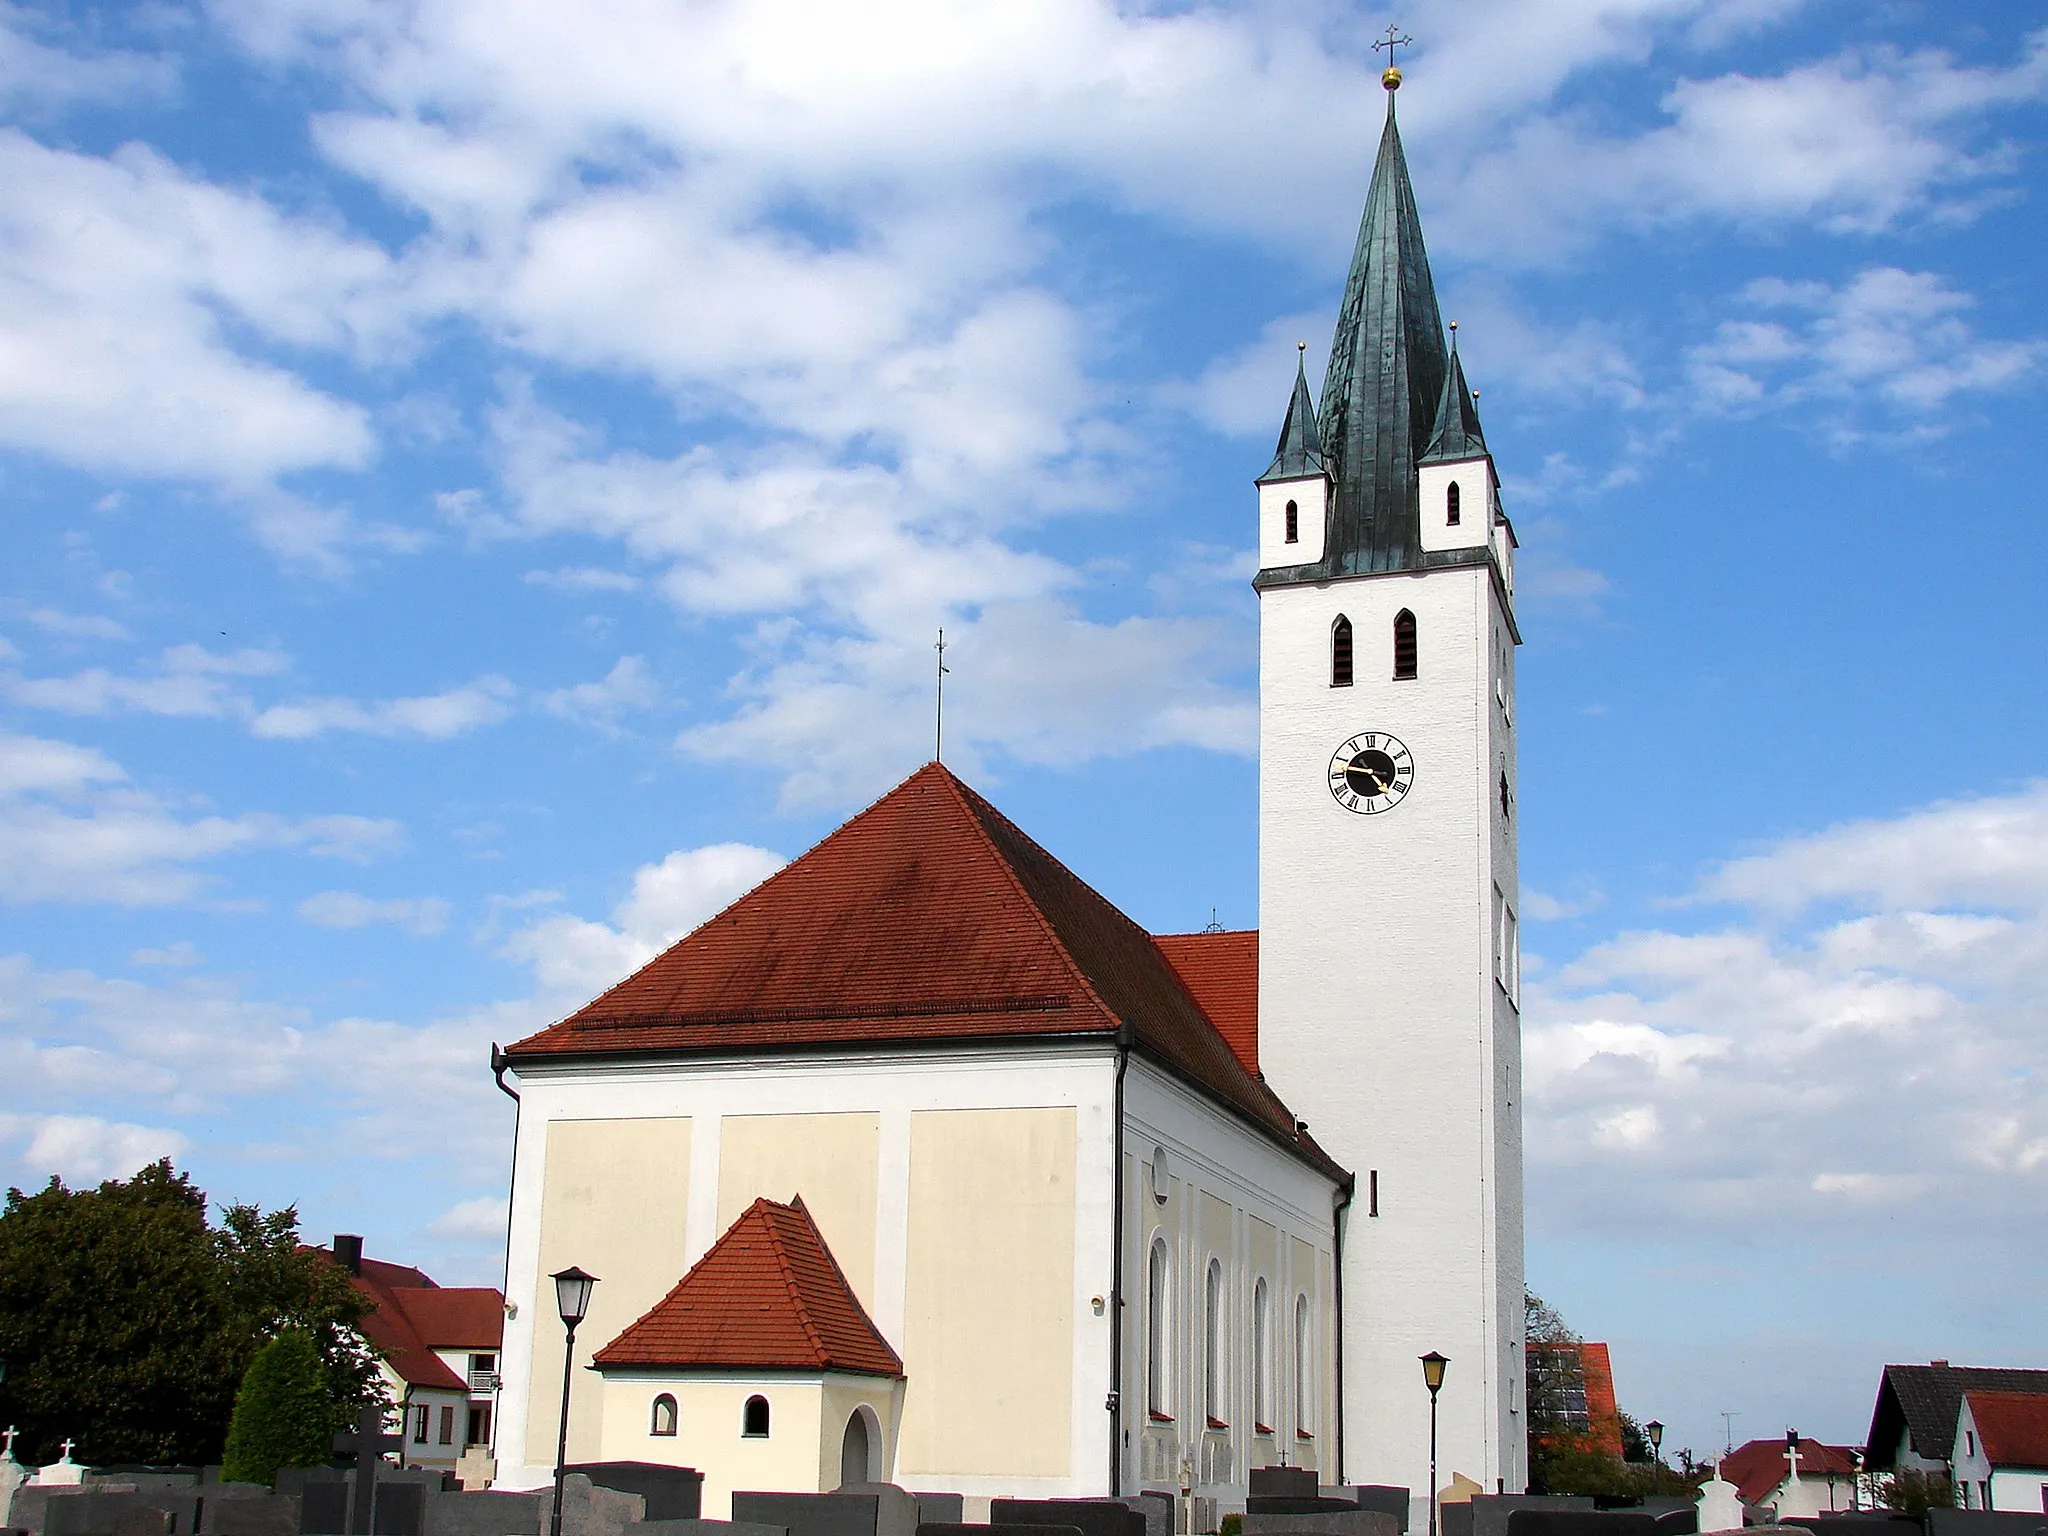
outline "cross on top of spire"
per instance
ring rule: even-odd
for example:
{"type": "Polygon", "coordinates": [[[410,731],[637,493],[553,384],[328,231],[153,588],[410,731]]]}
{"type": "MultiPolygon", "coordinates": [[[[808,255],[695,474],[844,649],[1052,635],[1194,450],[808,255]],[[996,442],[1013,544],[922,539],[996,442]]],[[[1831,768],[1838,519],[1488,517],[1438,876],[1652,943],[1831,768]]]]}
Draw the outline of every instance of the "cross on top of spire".
{"type": "Polygon", "coordinates": [[[1412,46],[1414,40],[1409,36],[1400,33],[1397,26],[1390,23],[1383,38],[1371,44],[1374,51],[1386,50],[1388,57],[1387,67],[1382,74],[1382,85],[1390,93],[1398,89],[1402,80],[1401,72],[1395,62],[1396,48],[1403,46],[1412,46]]]}

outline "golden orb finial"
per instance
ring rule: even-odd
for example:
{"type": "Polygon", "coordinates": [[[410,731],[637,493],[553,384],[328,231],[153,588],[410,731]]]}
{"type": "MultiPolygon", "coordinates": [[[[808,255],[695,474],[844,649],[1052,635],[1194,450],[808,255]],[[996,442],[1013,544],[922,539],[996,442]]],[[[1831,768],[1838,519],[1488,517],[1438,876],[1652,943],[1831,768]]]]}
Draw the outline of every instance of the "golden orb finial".
{"type": "Polygon", "coordinates": [[[1381,81],[1384,88],[1390,92],[1398,90],[1402,82],[1403,76],[1399,68],[1390,65],[1382,72],[1381,81]]]}

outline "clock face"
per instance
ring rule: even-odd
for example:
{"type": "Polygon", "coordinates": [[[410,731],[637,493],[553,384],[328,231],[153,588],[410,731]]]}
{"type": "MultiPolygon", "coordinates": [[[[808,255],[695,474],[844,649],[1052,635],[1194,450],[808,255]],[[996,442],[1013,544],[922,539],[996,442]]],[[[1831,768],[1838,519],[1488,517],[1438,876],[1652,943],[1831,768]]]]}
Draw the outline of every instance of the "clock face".
{"type": "Polygon", "coordinates": [[[1393,809],[1406,797],[1413,783],[1413,757],[1399,739],[1383,732],[1362,732],[1342,742],[1331,758],[1328,774],[1330,792],[1340,806],[1357,814],[1370,815],[1393,809]]]}

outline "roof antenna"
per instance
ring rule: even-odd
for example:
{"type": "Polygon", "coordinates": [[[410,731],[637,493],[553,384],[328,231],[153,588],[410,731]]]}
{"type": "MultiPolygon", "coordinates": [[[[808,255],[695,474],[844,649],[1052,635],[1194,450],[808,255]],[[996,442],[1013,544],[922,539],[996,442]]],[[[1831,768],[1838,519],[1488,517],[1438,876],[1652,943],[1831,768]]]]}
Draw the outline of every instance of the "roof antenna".
{"type": "Polygon", "coordinates": [[[949,670],[943,660],[946,648],[942,626],[938,631],[935,649],[937,653],[935,713],[935,739],[934,762],[942,761],[943,729],[943,681],[949,670]]]}

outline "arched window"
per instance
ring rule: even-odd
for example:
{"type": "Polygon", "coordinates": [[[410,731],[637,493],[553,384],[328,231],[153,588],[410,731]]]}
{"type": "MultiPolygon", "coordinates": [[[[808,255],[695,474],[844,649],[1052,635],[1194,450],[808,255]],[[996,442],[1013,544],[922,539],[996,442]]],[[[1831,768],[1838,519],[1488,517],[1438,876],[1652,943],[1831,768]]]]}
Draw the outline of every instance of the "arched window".
{"type": "Polygon", "coordinates": [[[1290,500],[1285,506],[1284,535],[1285,542],[1291,544],[1299,541],[1298,505],[1295,501],[1290,500]]]}
{"type": "Polygon", "coordinates": [[[678,1416],[676,1399],[670,1394],[661,1394],[653,1400],[651,1412],[650,1434],[659,1437],[671,1437],[677,1434],[678,1416]]]}
{"type": "Polygon", "coordinates": [[[1447,488],[1446,523],[1450,526],[1457,526],[1461,523],[1460,488],[1457,482],[1452,481],[1447,488]]]}
{"type": "Polygon", "coordinates": [[[856,1409],[847,1422],[843,1435],[842,1447],[840,1487],[846,1487],[868,1483],[872,1480],[871,1469],[870,1437],[866,1414],[863,1410],[856,1409]]]}
{"type": "Polygon", "coordinates": [[[1148,1261],[1146,1327],[1146,1387],[1148,1413],[1161,1418],[1170,1418],[1168,1355],[1171,1336],[1169,1311],[1171,1294],[1170,1262],[1166,1242],[1160,1237],[1153,1244],[1148,1261]]]}
{"type": "Polygon", "coordinates": [[[1311,1432],[1311,1407],[1314,1396],[1312,1375],[1309,1300],[1305,1294],[1299,1294],[1296,1301],[1294,1325],[1294,1419],[1297,1432],[1304,1434],[1311,1432]]]}
{"type": "Polygon", "coordinates": [[[1331,687],[1349,687],[1353,681],[1353,637],[1352,626],[1348,618],[1340,615],[1332,627],[1332,640],[1331,687]]]}
{"type": "Polygon", "coordinates": [[[1417,675],[1418,652],[1416,619],[1411,611],[1403,609],[1396,616],[1394,623],[1394,679],[1414,679],[1417,675]]]}
{"type": "Polygon", "coordinates": [[[1255,1283],[1253,1302],[1253,1381],[1255,1430],[1270,1430],[1273,1414],[1270,1300],[1267,1282],[1262,1276],[1255,1283]]]}
{"type": "Polygon", "coordinates": [[[763,1395],[749,1396],[744,1406],[742,1434],[747,1438],[768,1438],[770,1433],[770,1403],[763,1395]]]}
{"type": "Polygon", "coordinates": [[[1205,1418],[1212,1424],[1223,1421],[1224,1394],[1222,1378],[1223,1364],[1223,1318],[1224,1292],[1223,1271],[1219,1260],[1212,1257],[1205,1276],[1204,1367],[1205,1418]]]}

